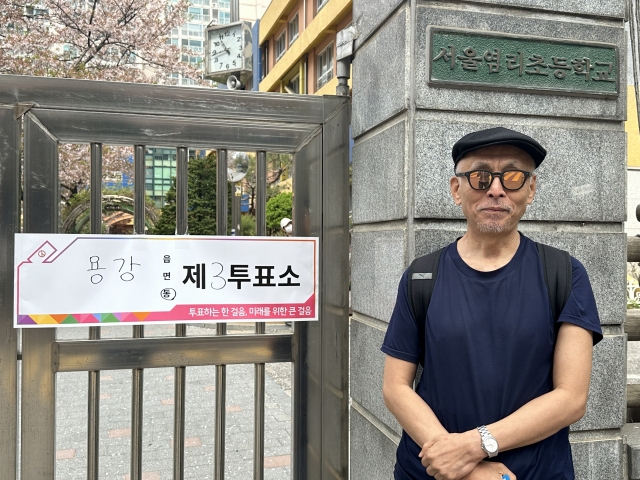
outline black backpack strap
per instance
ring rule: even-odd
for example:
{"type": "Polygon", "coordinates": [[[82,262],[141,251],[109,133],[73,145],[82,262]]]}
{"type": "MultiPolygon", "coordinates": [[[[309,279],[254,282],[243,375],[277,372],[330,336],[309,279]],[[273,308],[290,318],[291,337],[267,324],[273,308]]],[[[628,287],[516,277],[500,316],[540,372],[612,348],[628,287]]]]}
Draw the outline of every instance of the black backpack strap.
{"type": "Polygon", "coordinates": [[[441,255],[444,248],[415,259],[410,266],[408,270],[408,295],[411,312],[416,323],[419,336],[422,340],[420,344],[420,364],[422,364],[424,355],[423,349],[424,347],[425,325],[427,312],[435,283],[441,255]]]}
{"type": "Polygon", "coordinates": [[[572,281],[572,269],[571,258],[568,252],[540,243],[536,243],[537,247],[542,263],[545,282],[547,288],[554,319],[557,321],[571,293],[572,281]]]}

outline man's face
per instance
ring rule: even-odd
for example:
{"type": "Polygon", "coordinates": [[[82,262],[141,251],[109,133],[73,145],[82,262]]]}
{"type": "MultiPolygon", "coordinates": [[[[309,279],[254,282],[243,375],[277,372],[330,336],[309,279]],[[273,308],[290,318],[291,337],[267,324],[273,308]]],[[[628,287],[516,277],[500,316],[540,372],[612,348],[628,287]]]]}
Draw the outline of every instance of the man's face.
{"type": "MultiPolygon", "coordinates": [[[[456,205],[460,205],[468,222],[468,228],[483,233],[499,234],[512,232],[517,226],[527,207],[533,201],[536,189],[536,178],[533,174],[519,190],[506,190],[498,177],[494,178],[489,188],[485,190],[474,190],[466,177],[452,177],[450,181],[450,189],[456,205]]],[[[479,149],[470,153],[457,163],[456,174],[476,170],[485,170],[491,172],[503,172],[507,170],[523,170],[529,172],[534,172],[535,164],[531,157],[524,151],[514,146],[508,145],[498,145],[479,149]]]]}

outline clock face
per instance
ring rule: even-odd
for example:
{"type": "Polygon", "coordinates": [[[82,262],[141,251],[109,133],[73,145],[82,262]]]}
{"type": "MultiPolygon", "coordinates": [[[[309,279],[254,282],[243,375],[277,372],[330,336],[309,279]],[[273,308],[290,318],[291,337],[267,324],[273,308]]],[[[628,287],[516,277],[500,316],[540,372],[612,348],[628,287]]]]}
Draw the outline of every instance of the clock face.
{"type": "Polygon", "coordinates": [[[496,440],[492,439],[487,439],[485,442],[485,446],[488,452],[488,453],[492,453],[497,452],[498,448],[498,445],[496,440]]]}
{"type": "Polygon", "coordinates": [[[243,25],[237,24],[210,30],[208,32],[210,72],[236,71],[244,68],[244,59],[243,59],[245,43],[243,25]]]}

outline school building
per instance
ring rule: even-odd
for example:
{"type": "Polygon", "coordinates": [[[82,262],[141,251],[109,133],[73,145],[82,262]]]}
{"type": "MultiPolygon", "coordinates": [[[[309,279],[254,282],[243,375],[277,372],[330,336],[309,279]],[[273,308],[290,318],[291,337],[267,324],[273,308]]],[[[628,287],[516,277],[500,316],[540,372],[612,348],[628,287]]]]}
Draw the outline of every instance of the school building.
{"type": "Polygon", "coordinates": [[[336,70],[336,34],[352,22],[352,0],[273,0],[260,20],[259,31],[260,57],[258,63],[260,69],[258,73],[260,91],[303,94],[335,94],[337,85],[336,70]]]}

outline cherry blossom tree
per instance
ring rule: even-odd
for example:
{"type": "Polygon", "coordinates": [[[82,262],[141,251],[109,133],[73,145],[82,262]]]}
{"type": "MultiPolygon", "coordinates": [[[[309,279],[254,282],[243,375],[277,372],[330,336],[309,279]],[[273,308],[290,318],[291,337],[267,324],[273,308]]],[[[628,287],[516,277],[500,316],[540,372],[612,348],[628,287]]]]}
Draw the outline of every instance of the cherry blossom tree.
{"type": "MultiPolygon", "coordinates": [[[[183,56],[197,56],[195,52],[170,44],[169,37],[172,29],[178,28],[188,20],[188,0],[38,0],[34,3],[26,0],[0,0],[0,73],[86,79],[167,84],[173,83],[176,74],[192,79],[197,84],[202,84],[203,80],[197,66],[182,61],[183,56]]],[[[89,146],[61,145],[60,167],[61,183],[64,197],[72,195],[89,183],[89,146]]],[[[132,164],[125,159],[131,154],[127,149],[112,147],[103,151],[103,173],[105,177],[112,177],[119,173],[131,174],[132,164]]]]}

